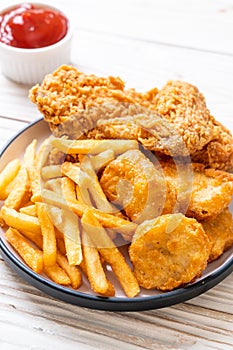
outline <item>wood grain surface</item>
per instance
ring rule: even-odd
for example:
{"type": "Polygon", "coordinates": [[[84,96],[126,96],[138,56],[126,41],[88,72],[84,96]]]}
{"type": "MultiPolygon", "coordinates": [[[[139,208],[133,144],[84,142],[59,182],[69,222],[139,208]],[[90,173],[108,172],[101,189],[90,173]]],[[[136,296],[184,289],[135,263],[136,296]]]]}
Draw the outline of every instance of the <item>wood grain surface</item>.
{"type": "MultiPolygon", "coordinates": [[[[72,63],[86,73],[120,76],[126,83],[128,87],[135,87],[142,91],[154,86],[161,87],[170,79],[180,79],[195,84],[205,96],[211,113],[233,132],[233,0],[198,0],[194,1],[176,0],[121,0],[115,1],[99,0],[66,0],[52,1],[46,0],[48,4],[56,5],[67,13],[73,24],[74,32],[72,51],[72,63]]],[[[163,309],[140,312],[108,312],[91,310],[75,306],[53,299],[34,288],[17,276],[0,257],[0,349],[4,350],[81,349],[125,350],[148,349],[213,349],[231,350],[233,342],[233,274],[229,276],[218,285],[200,296],[183,303],[163,309]]],[[[39,113],[27,97],[30,86],[19,85],[0,75],[0,147],[29,123],[40,117],[39,113]]],[[[16,2],[2,0],[0,6],[8,5],[16,2]]]]}

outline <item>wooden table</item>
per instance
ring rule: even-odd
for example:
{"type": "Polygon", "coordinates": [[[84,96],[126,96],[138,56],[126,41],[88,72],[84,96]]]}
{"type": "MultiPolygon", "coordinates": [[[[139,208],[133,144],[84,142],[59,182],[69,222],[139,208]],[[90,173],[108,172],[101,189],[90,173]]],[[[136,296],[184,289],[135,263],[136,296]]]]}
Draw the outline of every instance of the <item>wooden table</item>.
{"type": "MultiPolygon", "coordinates": [[[[233,131],[232,119],[233,113],[233,0],[198,0],[194,1],[176,0],[119,0],[115,1],[99,0],[69,0],[51,1],[47,0],[47,4],[55,4],[67,12],[74,25],[74,33],[72,55],[72,63],[84,72],[102,75],[118,75],[127,82],[127,86],[143,90],[156,86],[161,87],[170,79],[180,79],[194,84],[204,93],[210,111],[215,117],[233,131]]],[[[109,312],[90,310],[64,303],[49,297],[26,283],[13,272],[0,257],[0,346],[1,350],[40,349],[101,349],[105,350],[122,349],[232,349],[233,339],[233,275],[228,276],[224,281],[201,296],[180,304],[162,309],[140,312],[109,312]]],[[[16,84],[0,74],[0,146],[26,125],[40,116],[36,108],[29,100],[27,96],[30,87],[16,84]]],[[[10,5],[13,1],[3,0],[0,5],[10,5]]]]}

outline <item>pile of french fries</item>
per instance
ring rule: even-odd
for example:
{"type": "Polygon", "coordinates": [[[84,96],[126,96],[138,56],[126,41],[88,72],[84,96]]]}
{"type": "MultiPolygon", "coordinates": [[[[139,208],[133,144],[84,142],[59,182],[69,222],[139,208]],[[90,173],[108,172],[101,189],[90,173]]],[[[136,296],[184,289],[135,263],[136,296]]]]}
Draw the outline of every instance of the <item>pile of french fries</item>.
{"type": "Polygon", "coordinates": [[[38,274],[43,274],[56,283],[77,289],[82,285],[84,278],[88,281],[93,292],[103,296],[115,296],[115,287],[110,281],[106,273],[109,266],[117,278],[126,296],[130,298],[136,296],[140,290],[138,283],[129,265],[116,243],[116,239],[120,236],[125,243],[129,242],[138,225],[127,220],[107,199],[99,183],[97,173],[119,154],[131,149],[138,149],[138,142],[129,140],[80,140],[74,141],[49,137],[38,147],[37,140],[33,140],[27,147],[22,161],[15,159],[8,163],[0,175],[0,199],[2,203],[0,215],[0,222],[5,232],[6,239],[29,267],[38,274]],[[52,148],[70,155],[74,155],[79,160],[75,163],[66,161],[55,165],[49,163],[49,154],[52,148]]]}

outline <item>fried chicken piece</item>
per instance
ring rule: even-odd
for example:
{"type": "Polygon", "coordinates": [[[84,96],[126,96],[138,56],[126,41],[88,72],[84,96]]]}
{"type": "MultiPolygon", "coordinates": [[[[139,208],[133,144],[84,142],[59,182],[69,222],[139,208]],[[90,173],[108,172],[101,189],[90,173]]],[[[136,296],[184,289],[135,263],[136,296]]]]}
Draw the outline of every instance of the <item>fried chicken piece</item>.
{"type": "Polygon", "coordinates": [[[142,144],[145,149],[162,153],[173,157],[176,156],[189,156],[189,152],[182,138],[172,125],[159,115],[151,114],[151,111],[147,116],[148,111],[142,110],[143,113],[130,116],[125,116],[107,119],[98,119],[96,126],[87,136],[88,138],[103,139],[130,139],[137,140],[142,144]]]}
{"type": "Polygon", "coordinates": [[[230,131],[221,124],[212,118],[213,123],[214,127],[214,134],[213,138],[202,150],[198,151],[192,155],[192,160],[195,162],[199,162],[203,163],[207,167],[233,172],[233,139],[230,131]]]}
{"type": "Polygon", "coordinates": [[[155,113],[150,114],[147,110],[143,111],[148,117],[140,117],[145,119],[142,125],[133,117],[129,118],[114,118],[98,121],[95,131],[98,136],[110,138],[132,138],[137,139],[142,143],[145,148],[171,155],[180,155],[184,156],[190,154],[194,162],[202,163],[207,167],[228,171],[233,171],[233,139],[230,131],[222,125],[211,116],[203,96],[196,87],[188,83],[179,81],[169,81],[161,90],[153,95],[153,92],[150,93],[150,100],[137,101],[155,113]],[[162,130],[169,132],[170,136],[167,140],[165,134],[159,129],[162,124],[162,130]],[[153,117],[155,122],[152,129],[150,126],[153,117]],[[157,117],[162,116],[164,120],[162,123],[157,117]],[[174,146],[177,141],[177,148],[174,146]],[[180,149],[184,150],[183,154],[180,149]],[[157,123],[158,127],[154,127],[157,123]]]}
{"type": "MultiPolygon", "coordinates": [[[[92,107],[101,105],[104,103],[127,103],[136,104],[149,94],[138,93],[133,89],[125,90],[125,83],[118,77],[114,77],[110,76],[106,78],[98,77],[94,75],[87,75],[77,70],[75,67],[71,66],[63,65],[56,70],[51,74],[46,75],[41,85],[37,84],[29,91],[29,97],[32,102],[36,103],[39,110],[44,116],[44,119],[48,122],[57,125],[65,121],[72,116],[79,115],[80,111],[88,110],[92,107]]],[[[157,88],[153,90],[156,95],[157,88]]]]}
{"type": "Polygon", "coordinates": [[[132,150],[124,153],[108,164],[101,175],[100,183],[104,192],[110,201],[113,201],[119,205],[121,205],[130,219],[135,222],[140,223],[146,220],[154,218],[161,214],[164,204],[166,192],[164,179],[161,172],[158,171],[150,160],[145,157],[139,150],[132,150]]]}
{"type": "Polygon", "coordinates": [[[165,291],[172,290],[185,284],[193,282],[196,278],[200,277],[207,265],[211,246],[208,236],[205,233],[201,224],[194,219],[188,218],[181,214],[163,215],[153,220],[145,222],[138,226],[131,245],[129,249],[129,255],[134,269],[134,273],[140,286],[147,289],[157,289],[165,291]]]}
{"type": "Polygon", "coordinates": [[[157,93],[150,108],[154,109],[162,116],[168,120],[182,137],[191,154],[195,153],[197,150],[201,150],[206,144],[212,140],[213,136],[213,125],[209,110],[207,109],[204,97],[195,86],[186,82],[178,81],[168,81],[166,85],[157,93]]]}
{"type": "Polygon", "coordinates": [[[230,210],[226,208],[214,219],[207,221],[202,222],[203,227],[206,233],[209,237],[212,244],[211,250],[209,258],[209,262],[216,260],[220,256],[233,245],[233,219],[230,210]]]}
{"type": "Polygon", "coordinates": [[[229,131],[221,126],[210,114],[203,96],[196,87],[188,83],[179,81],[169,81],[160,91],[156,88],[144,93],[138,92],[134,89],[126,90],[124,82],[118,77],[101,78],[94,75],[87,75],[78,71],[75,67],[63,65],[51,74],[46,75],[41,85],[34,86],[30,91],[29,96],[32,102],[36,103],[38,109],[42,112],[52,131],[56,137],[66,136],[72,139],[91,137],[104,138],[111,134],[113,138],[138,138],[145,148],[161,152],[165,154],[185,156],[189,153],[196,162],[200,162],[210,167],[231,171],[233,167],[232,137],[229,131]],[[143,117],[150,116],[147,120],[149,124],[136,122],[132,117],[143,113],[143,117]],[[154,127],[150,134],[150,124],[154,117],[154,127]],[[110,120],[107,124],[101,124],[101,120],[110,120]],[[127,118],[120,121],[114,118],[127,118]],[[158,123],[158,129],[154,128],[158,123]]]}
{"type": "Polygon", "coordinates": [[[119,78],[110,77],[106,78],[99,78],[93,75],[85,75],[72,66],[62,66],[52,74],[47,75],[41,85],[37,85],[30,90],[29,96],[32,102],[36,103],[38,108],[43,114],[45,120],[49,123],[51,130],[56,137],[66,136],[71,139],[90,138],[117,138],[138,139],[147,149],[156,150],[172,155],[185,155],[190,154],[179,134],[165,119],[153,112],[147,108],[156,95],[158,90],[155,88],[150,91],[143,94],[135,91],[134,89],[125,90],[123,81],[119,78]],[[108,120],[109,127],[100,123],[108,120]],[[133,116],[138,116],[136,121],[133,116]],[[111,121],[113,121],[115,126],[113,126],[111,121]]]}
{"type": "Polygon", "coordinates": [[[218,170],[210,169],[205,169],[203,164],[192,163],[192,173],[190,170],[190,165],[187,164],[183,165],[178,163],[176,164],[170,160],[165,161],[161,161],[161,165],[164,172],[165,178],[173,189],[173,211],[178,211],[184,213],[189,217],[193,217],[199,220],[203,220],[215,217],[225,208],[228,207],[232,199],[233,191],[233,174],[218,170]],[[174,201],[174,192],[176,193],[174,201]]]}

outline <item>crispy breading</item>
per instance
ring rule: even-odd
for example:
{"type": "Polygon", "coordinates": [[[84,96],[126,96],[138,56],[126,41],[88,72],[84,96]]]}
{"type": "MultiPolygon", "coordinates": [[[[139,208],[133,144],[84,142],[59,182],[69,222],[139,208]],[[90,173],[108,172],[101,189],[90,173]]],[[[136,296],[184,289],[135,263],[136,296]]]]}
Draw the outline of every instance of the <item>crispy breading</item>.
{"type": "Polygon", "coordinates": [[[154,112],[153,113],[148,110],[142,110],[141,113],[129,116],[106,119],[98,119],[95,129],[88,133],[88,138],[127,139],[131,139],[138,140],[143,145],[145,149],[162,153],[173,157],[176,156],[189,156],[190,152],[182,138],[172,125],[164,118],[154,112]]]}
{"type": "Polygon", "coordinates": [[[178,128],[167,119],[163,118],[157,114],[152,109],[156,110],[155,100],[159,89],[155,88],[145,93],[141,93],[137,92],[133,89],[126,90],[123,81],[119,78],[112,77],[104,78],[100,78],[93,75],[86,75],[78,71],[75,67],[69,66],[61,66],[52,74],[47,75],[41,85],[37,85],[30,90],[29,96],[32,101],[37,104],[38,108],[43,114],[45,119],[49,124],[51,129],[55,136],[61,136],[65,135],[72,139],[86,137],[93,138],[109,138],[109,132],[112,138],[118,138],[139,139],[146,148],[151,150],[160,151],[166,154],[175,155],[186,155],[193,151],[189,143],[182,139],[178,128]],[[153,118],[145,119],[140,122],[134,120],[133,115],[144,114],[153,118]],[[108,127],[105,125],[95,125],[102,120],[109,120],[108,127]],[[121,118],[118,121],[118,126],[115,126],[116,118],[121,118]],[[153,131],[150,125],[152,120],[154,120],[153,131]],[[119,127],[119,123],[123,124],[122,128],[119,127]]]}
{"type": "Polygon", "coordinates": [[[226,208],[215,218],[211,220],[202,222],[203,227],[206,233],[209,237],[212,242],[211,253],[210,251],[209,262],[217,259],[220,256],[233,245],[233,219],[230,210],[226,208]]]}
{"type": "Polygon", "coordinates": [[[228,171],[233,171],[233,138],[231,132],[213,117],[207,107],[204,97],[195,86],[186,82],[178,81],[168,81],[166,85],[152,98],[148,108],[152,109],[168,120],[182,137],[191,156],[194,162],[203,163],[207,167],[228,171]]]}
{"type": "Polygon", "coordinates": [[[183,165],[182,164],[176,165],[171,159],[166,161],[161,161],[161,163],[165,176],[166,181],[168,182],[173,190],[172,194],[173,196],[173,208],[176,208],[176,211],[182,212],[189,217],[193,217],[199,220],[204,220],[210,218],[216,217],[224,208],[228,207],[232,199],[233,191],[233,174],[218,170],[210,169],[205,169],[203,164],[192,163],[193,174],[190,173],[190,169],[187,164],[183,165]],[[179,178],[185,175],[186,167],[188,172],[186,178],[189,183],[188,188],[190,192],[188,195],[186,186],[183,191],[183,179],[179,183],[179,178]],[[174,202],[174,192],[176,193],[174,202]],[[189,203],[185,202],[189,199],[189,203]]]}
{"type": "Polygon", "coordinates": [[[158,171],[150,161],[138,150],[132,150],[124,153],[109,163],[103,172],[100,181],[102,188],[109,200],[121,205],[130,219],[139,223],[145,220],[151,219],[160,215],[163,209],[166,193],[165,181],[162,173],[158,171]]]}
{"type": "Polygon", "coordinates": [[[197,278],[201,276],[202,272],[206,268],[211,246],[208,236],[205,233],[201,224],[194,219],[188,218],[181,214],[170,214],[161,216],[154,220],[147,221],[141,224],[137,229],[130,247],[129,252],[130,259],[133,265],[135,275],[138,281],[140,286],[147,289],[172,290],[185,284],[192,282],[197,278]]]}
{"type": "Polygon", "coordinates": [[[202,149],[213,137],[213,126],[209,110],[207,109],[204,97],[195,86],[186,82],[178,81],[168,81],[166,85],[157,93],[151,107],[157,111],[162,116],[168,120],[182,137],[188,148],[191,154],[198,150],[202,149]]]}
{"type": "Polygon", "coordinates": [[[41,85],[34,86],[30,91],[29,96],[32,102],[36,103],[38,108],[43,114],[55,136],[59,137],[65,135],[72,139],[83,138],[106,138],[110,136],[114,138],[136,138],[148,149],[157,151],[167,154],[184,156],[188,153],[193,156],[193,160],[202,163],[206,166],[229,171],[233,171],[233,139],[231,133],[215,120],[210,114],[203,96],[195,86],[186,82],[178,81],[170,81],[160,90],[154,88],[144,93],[138,92],[134,89],[125,89],[125,83],[118,77],[111,77],[103,78],[92,75],[87,75],[78,71],[75,67],[63,65],[51,74],[46,75],[41,85]],[[144,116],[151,116],[141,125],[137,121],[135,126],[134,116],[143,113],[144,116]],[[149,125],[154,116],[154,124],[158,124],[158,129],[154,127],[151,133],[149,125]],[[101,124],[101,120],[110,120],[107,124],[101,124]],[[125,118],[117,122],[115,118],[121,118],[125,118]],[[169,132],[169,137],[165,137],[165,132],[169,132]]]}
{"type": "Polygon", "coordinates": [[[114,77],[110,76],[106,78],[98,77],[94,75],[87,75],[79,71],[75,67],[71,66],[63,65],[56,70],[51,74],[46,75],[41,85],[37,84],[30,90],[29,95],[31,101],[37,104],[38,108],[44,115],[45,120],[54,124],[58,124],[64,121],[69,117],[74,115],[93,106],[100,105],[107,102],[131,103],[134,104],[143,99],[144,94],[137,92],[133,89],[126,91],[124,82],[118,77],[114,77]]]}
{"type": "Polygon", "coordinates": [[[214,136],[212,140],[201,150],[196,152],[192,155],[192,160],[195,162],[199,162],[203,163],[208,167],[233,172],[233,139],[230,131],[226,128],[220,123],[213,119],[214,131],[214,136]]]}
{"type": "MultiPolygon", "coordinates": [[[[160,214],[170,214],[174,212],[180,212],[190,217],[196,218],[198,220],[204,220],[215,217],[225,208],[228,207],[232,199],[233,191],[233,174],[219,170],[209,169],[205,169],[204,164],[190,163],[181,163],[177,159],[175,163],[172,159],[155,162],[156,175],[159,180],[158,184],[151,187],[153,191],[158,197],[160,206],[157,202],[157,208],[160,208],[160,214]],[[166,194],[162,193],[165,189],[166,194]]],[[[146,163],[150,163],[149,158],[145,163],[134,162],[131,152],[127,152],[128,156],[122,155],[110,162],[104,170],[100,181],[102,188],[109,200],[117,200],[117,188],[118,184],[123,183],[123,190],[120,192],[121,196],[121,203],[130,199],[130,206],[125,208],[126,213],[131,219],[135,219],[134,215],[137,215],[145,204],[148,196],[148,191],[146,182],[147,180],[144,175],[146,163]],[[123,180],[129,181],[135,192],[130,192],[123,180]],[[129,195],[133,193],[132,198],[129,195]]]]}

